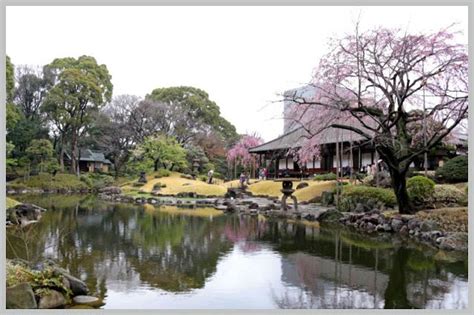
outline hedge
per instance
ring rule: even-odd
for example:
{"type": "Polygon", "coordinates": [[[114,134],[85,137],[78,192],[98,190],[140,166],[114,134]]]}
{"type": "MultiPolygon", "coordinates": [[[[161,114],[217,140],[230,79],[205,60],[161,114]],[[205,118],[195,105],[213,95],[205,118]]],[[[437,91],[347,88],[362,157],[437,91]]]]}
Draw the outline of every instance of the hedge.
{"type": "Polygon", "coordinates": [[[413,202],[419,203],[423,203],[430,200],[434,193],[435,189],[435,185],[434,181],[426,177],[418,175],[410,178],[407,181],[407,191],[410,198],[413,202]]]}
{"type": "Polygon", "coordinates": [[[314,175],[313,181],[314,180],[319,181],[323,181],[336,180],[337,177],[335,173],[328,173],[324,174],[318,174],[314,175]]]}
{"type": "Polygon", "coordinates": [[[372,187],[360,185],[353,185],[349,186],[344,186],[341,196],[341,206],[340,204],[341,211],[350,211],[359,203],[366,205],[372,203],[380,203],[388,207],[392,207],[396,205],[396,197],[394,193],[391,189],[372,187]]]}
{"type": "Polygon", "coordinates": [[[468,181],[468,156],[459,156],[449,160],[441,167],[436,170],[436,176],[439,180],[451,183],[464,182],[468,181]]]}

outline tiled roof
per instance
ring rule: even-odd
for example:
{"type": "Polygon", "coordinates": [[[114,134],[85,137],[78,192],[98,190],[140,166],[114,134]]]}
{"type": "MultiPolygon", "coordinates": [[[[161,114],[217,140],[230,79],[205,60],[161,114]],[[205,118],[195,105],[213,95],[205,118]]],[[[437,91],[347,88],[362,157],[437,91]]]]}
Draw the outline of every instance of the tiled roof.
{"type": "MultiPolygon", "coordinates": [[[[255,153],[275,150],[284,149],[293,149],[301,147],[301,146],[305,139],[308,139],[310,136],[304,128],[300,127],[283,135],[275,139],[258,146],[249,149],[249,153],[255,153]]],[[[365,138],[356,133],[351,131],[333,128],[330,128],[323,131],[320,136],[321,140],[321,144],[331,143],[335,143],[339,138],[339,141],[357,141],[365,139],[365,138]]]]}
{"type": "MultiPolygon", "coordinates": [[[[110,160],[106,159],[103,152],[89,149],[81,149],[80,152],[80,161],[99,162],[101,162],[105,164],[112,164],[110,160]]],[[[67,158],[71,159],[70,158],[70,156],[67,152],[66,154],[67,158]]]]}

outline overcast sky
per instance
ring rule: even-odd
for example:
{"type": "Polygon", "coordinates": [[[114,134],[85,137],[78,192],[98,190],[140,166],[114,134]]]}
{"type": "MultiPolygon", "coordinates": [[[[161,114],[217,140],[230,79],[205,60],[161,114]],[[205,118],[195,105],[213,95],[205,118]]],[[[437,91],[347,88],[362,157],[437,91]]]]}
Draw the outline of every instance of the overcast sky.
{"type": "Polygon", "coordinates": [[[6,50],[14,64],[44,65],[59,57],[78,57],[82,55],[92,55],[101,63],[106,64],[112,76],[114,95],[133,94],[143,97],[155,88],[184,85],[199,87],[209,93],[211,99],[220,106],[222,115],[236,126],[239,133],[257,132],[267,141],[281,134],[283,125],[281,118],[282,104],[274,103],[278,98],[277,93],[309,83],[312,71],[327,48],[326,44],[329,36],[339,36],[353,31],[355,21],[361,14],[361,28],[366,29],[378,26],[407,28],[412,32],[436,30],[454,23],[460,23],[455,28],[465,32],[459,39],[467,44],[467,28],[468,18],[467,7],[316,7],[7,7],[6,34],[6,50]]]}

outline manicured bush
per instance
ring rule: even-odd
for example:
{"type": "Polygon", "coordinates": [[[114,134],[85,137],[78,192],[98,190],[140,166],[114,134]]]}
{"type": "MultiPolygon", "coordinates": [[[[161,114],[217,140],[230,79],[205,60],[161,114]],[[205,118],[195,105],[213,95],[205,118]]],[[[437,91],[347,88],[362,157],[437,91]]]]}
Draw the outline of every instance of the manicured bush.
{"type": "Polygon", "coordinates": [[[435,190],[434,189],[435,185],[434,181],[426,177],[422,176],[415,176],[408,179],[407,182],[407,191],[410,198],[413,202],[418,203],[424,203],[430,201],[432,198],[435,190]]]}
{"type": "Polygon", "coordinates": [[[384,205],[388,207],[393,207],[396,203],[396,199],[395,195],[391,189],[372,187],[360,185],[356,186],[353,185],[349,186],[344,186],[341,196],[341,201],[339,207],[341,211],[351,211],[355,208],[358,203],[365,205],[372,204],[380,204],[384,205]]]}
{"type": "Polygon", "coordinates": [[[453,185],[436,185],[434,189],[434,199],[436,202],[447,203],[456,203],[463,202],[466,196],[464,192],[453,185]]]}
{"type": "Polygon", "coordinates": [[[111,176],[106,174],[96,173],[89,173],[85,175],[82,176],[87,176],[90,180],[90,187],[94,189],[99,189],[113,185],[114,185],[114,178],[111,176]]]}
{"type": "Polygon", "coordinates": [[[199,174],[198,179],[204,182],[207,182],[207,176],[205,175],[200,175],[199,174]]]}
{"type": "Polygon", "coordinates": [[[169,170],[165,169],[158,169],[158,171],[156,173],[154,177],[157,178],[167,177],[171,175],[171,172],[169,170]]]}
{"type": "Polygon", "coordinates": [[[451,183],[464,182],[468,181],[468,156],[459,156],[449,160],[441,167],[436,170],[436,178],[442,181],[451,183]]]}
{"type": "Polygon", "coordinates": [[[320,181],[336,180],[337,177],[335,173],[327,173],[325,174],[318,174],[314,175],[314,176],[313,180],[320,181]]]}

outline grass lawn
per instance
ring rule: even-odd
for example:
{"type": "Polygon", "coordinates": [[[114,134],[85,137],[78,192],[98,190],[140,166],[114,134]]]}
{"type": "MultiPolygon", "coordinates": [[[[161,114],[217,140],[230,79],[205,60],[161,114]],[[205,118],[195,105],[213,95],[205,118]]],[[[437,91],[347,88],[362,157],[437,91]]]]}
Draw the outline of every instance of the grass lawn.
{"type": "Polygon", "coordinates": [[[147,175],[148,182],[141,187],[133,187],[133,183],[129,183],[122,187],[125,193],[136,192],[136,188],[140,191],[149,193],[153,192],[153,188],[158,182],[167,186],[163,188],[162,187],[159,193],[175,195],[181,192],[194,192],[203,195],[208,195],[223,196],[227,191],[226,186],[215,184],[208,184],[205,182],[198,180],[192,180],[179,177],[181,174],[173,171],[169,177],[154,178],[154,173],[147,175]]]}
{"type": "MultiPolygon", "coordinates": [[[[312,199],[321,195],[323,191],[328,191],[334,189],[335,185],[335,181],[313,181],[302,181],[308,183],[309,186],[301,189],[296,190],[293,195],[296,196],[298,201],[308,201],[312,199]]],[[[260,181],[249,186],[248,190],[254,194],[259,195],[264,195],[268,196],[281,197],[282,195],[281,191],[282,187],[282,182],[277,182],[270,180],[265,181],[260,181]]],[[[301,182],[294,182],[294,189],[297,185],[301,182]]],[[[289,200],[287,201],[291,203],[293,201],[289,200]]]]}
{"type": "Polygon", "coordinates": [[[83,189],[87,189],[88,185],[79,179],[76,175],[70,174],[57,174],[53,176],[47,173],[42,173],[32,176],[28,179],[19,178],[7,183],[7,185],[13,188],[28,188],[51,189],[70,189],[74,190],[83,189]]]}
{"type": "Polygon", "coordinates": [[[21,204],[21,203],[11,198],[7,197],[6,198],[6,209],[13,207],[19,204],[21,204]]]}
{"type": "MultiPolygon", "coordinates": [[[[175,195],[182,192],[194,192],[198,194],[205,195],[224,196],[228,188],[235,187],[239,187],[239,180],[235,180],[224,183],[219,181],[213,184],[209,184],[199,180],[193,180],[182,178],[180,173],[176,172],[172,172],[168,177],[155,178],[155,173],[148,174],[147,177],[148,182],[142,186],[134,186],[135,181],[126,183],[122,186],[123,192],[129,195],[149,197],[155,185],[159,183],[167,186],[160,189],[160,193],[166,195],[175,195]]],[[[316,197],[320,196],[323,191],[332,190],[335,186],[335,181],[310,181],[305,181],[309,186],[295,191],[294,195],[298,198],[298,201],[308,201],[316,197]]],[[[271,180],[262,181],[256,180],[251,180],[248,189],[252,194],[278,197],[282,197],[281,188],[282,183],[271,180]]],[[[300,182],[294,182],[295,186],[300,182]]]]}

